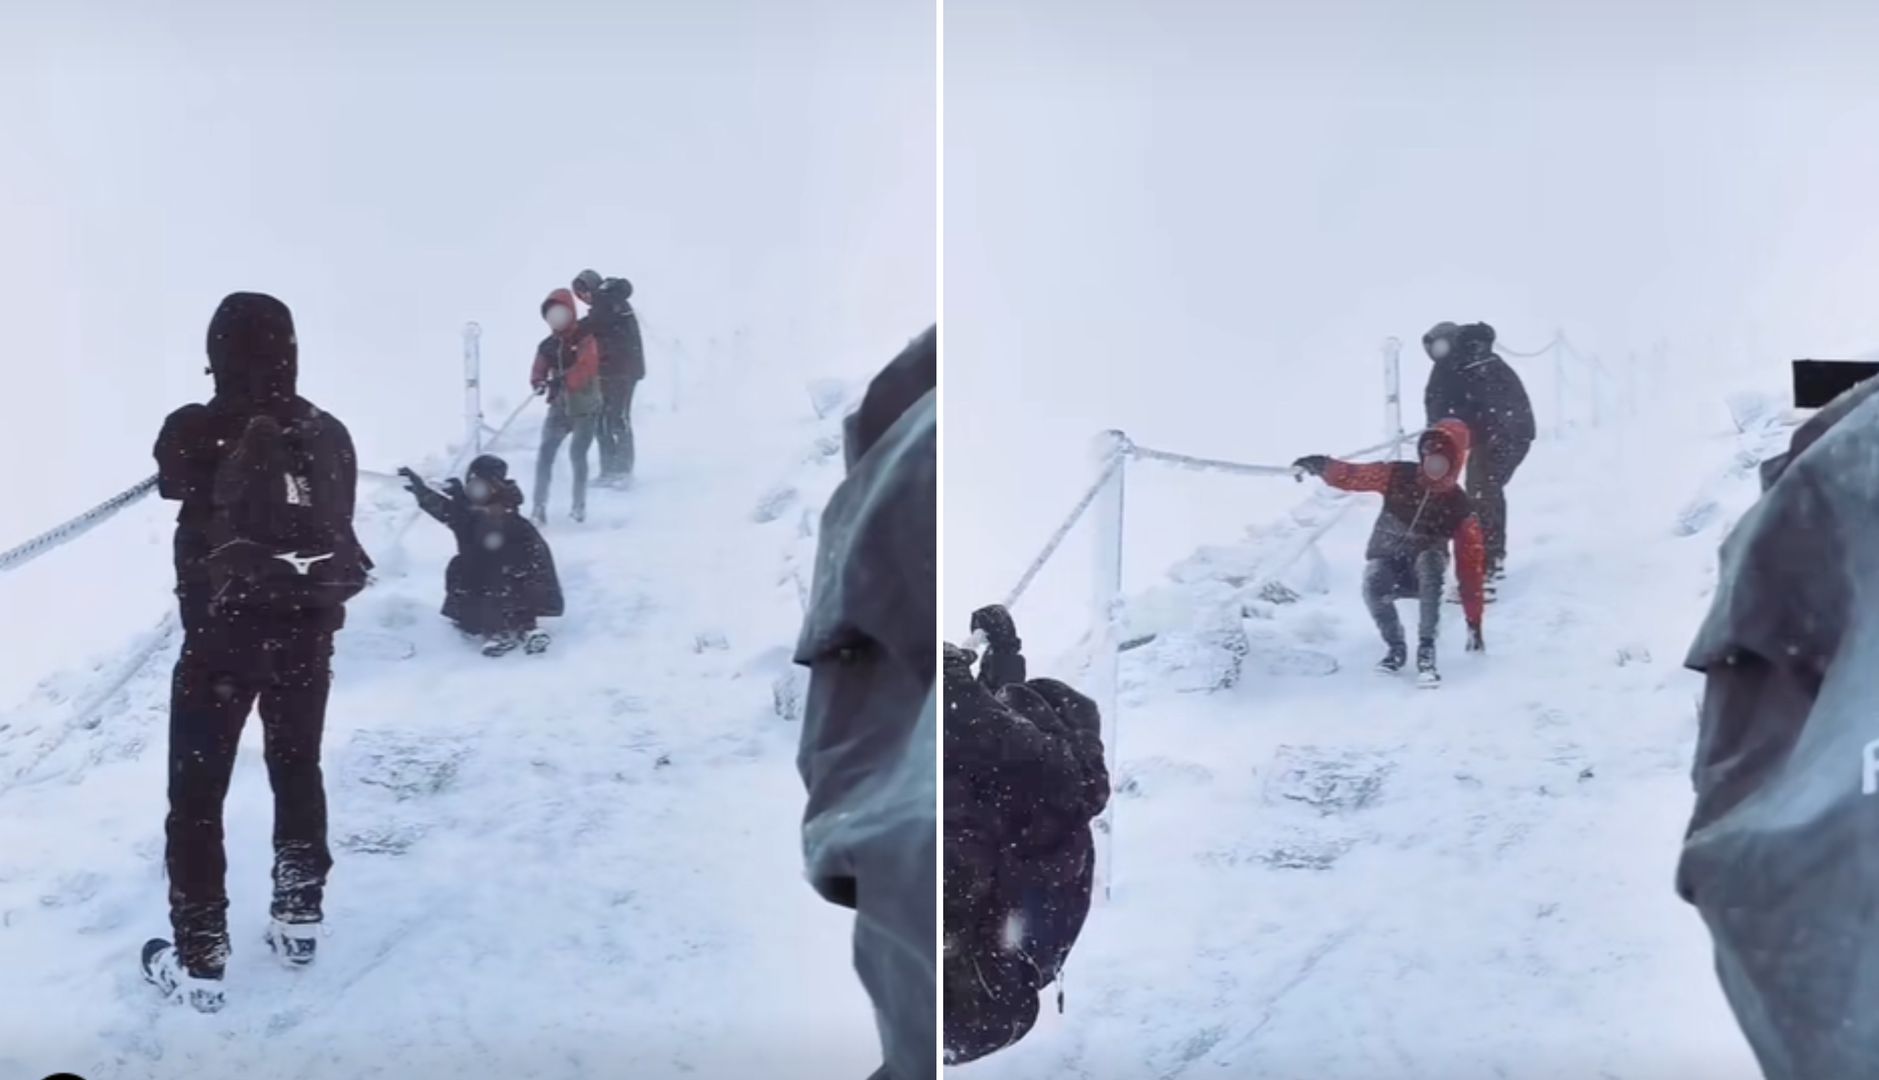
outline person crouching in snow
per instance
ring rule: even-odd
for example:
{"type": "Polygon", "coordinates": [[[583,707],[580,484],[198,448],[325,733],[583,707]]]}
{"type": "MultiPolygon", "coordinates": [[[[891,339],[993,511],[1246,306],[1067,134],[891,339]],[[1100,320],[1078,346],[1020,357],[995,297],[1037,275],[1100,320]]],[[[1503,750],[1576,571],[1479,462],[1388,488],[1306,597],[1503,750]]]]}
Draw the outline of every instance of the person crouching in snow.
{"type": "Polygon", "coordinates": [[[1403,628],[1395,606],[1398,600],[1414,598],[1420,601],[1418,676],[1425,685],[1437,685],[1436,644],[1450,540],[1455,544],[1458,575],[1468,627],[1468,652],[1484,652],[1482,625],[1484,601],[1485,547],[1483,531],[1470,498],[1459,486],[1470,444],[1469,428],[1459,420],[1446,419],[1422,434],[1418,442],[1418,462],[1348,463],[1319,455],[1297,459],[1294,466],[1343,491],[1382,493],[1385,504],[1367,547],[1364,598],[1389,650],[1377,669],[1390,674],[1401,670],[1407,659],[1403,628]]]}
{"type": "Polygon", "coordinates": [[[521,648],[530,655],[545,652],[551,640],[547,632],[538,628],[537,618],[562,616],[565,607],[552,553],[539,531],[520,512],[524,497],[518,485],[509,478],[505,461],[486,454],[472,461],[464,481],[449,480],[441,493],[428,487],[412,469],[399,470],[423,511],[453,530],[460,549],[446,570],[446,599],[441,612],[466,634],[483,639],[483,654],[494,658],[521,648]]]}

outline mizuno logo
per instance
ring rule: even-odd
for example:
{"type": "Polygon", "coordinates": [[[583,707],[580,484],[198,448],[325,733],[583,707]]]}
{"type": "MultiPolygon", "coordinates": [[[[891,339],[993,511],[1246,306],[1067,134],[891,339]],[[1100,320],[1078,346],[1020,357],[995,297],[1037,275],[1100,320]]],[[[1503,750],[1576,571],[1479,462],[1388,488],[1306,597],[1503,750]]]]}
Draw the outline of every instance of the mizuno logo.
{"type": "Polygon", "coordinates": [[[334,553],[331,552],[311,557],[303,557],[293,554],[285,554],[275,555],[274,558],[287,563],[301,576],[305,576],[314,565],[334,557],[334,553]]]}

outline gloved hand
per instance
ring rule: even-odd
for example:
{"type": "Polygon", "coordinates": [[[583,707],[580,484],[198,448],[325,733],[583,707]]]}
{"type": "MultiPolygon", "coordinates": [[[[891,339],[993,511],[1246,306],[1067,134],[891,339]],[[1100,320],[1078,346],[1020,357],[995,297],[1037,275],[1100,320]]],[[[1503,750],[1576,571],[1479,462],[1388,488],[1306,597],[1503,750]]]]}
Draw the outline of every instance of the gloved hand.
{"type": "Polygon", "coordinates": [[[1322,477],[1331,462],[1331,458],[1325,455],[1309,455],[1298,459],[1293,463],[1293,467],[1302,473],[1316,477],[1322,477]]]}
{"type": "Polygon", "coordinates": [[[467,498],[463,482],[459,478],[452,477],[443,483],[443,493],[449,498],[456,500],[462,500],[467,498]]]}
{"type": "Polygon", "coordinates": [[[1003,652],[1020,652],[1022,644],[1009,611],[1001,605],[988,605],[973,612],[970,625],[972,630],[984,634],[988,647],[1003,652]]]}
{"type": "Polygon", "coordinates": [[[1485,653],[1485,645],[1481,626],[1477,623],[1469,626],[1466,651],[1473,653],[1485,653]]]}
{"type": "Polygon", "coordinates": [[[403,467],[396,471],[398,475],[406,480],[405,490],[417,497],[428,492],[428,488],[420,476],[413,470],[407,467],[403,467]]]}

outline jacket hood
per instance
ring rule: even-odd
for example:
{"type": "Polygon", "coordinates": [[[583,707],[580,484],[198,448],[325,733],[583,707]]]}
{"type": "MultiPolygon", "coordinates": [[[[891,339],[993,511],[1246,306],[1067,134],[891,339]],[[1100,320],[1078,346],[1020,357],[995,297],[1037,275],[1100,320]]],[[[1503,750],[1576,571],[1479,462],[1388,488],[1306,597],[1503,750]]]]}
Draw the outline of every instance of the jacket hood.
{"type": "Polygon", "coordinates": [[[565,306],[573,318],[565,331],[558,332],[565,334],[574,332],[578,324],[578,317],[579,311],[573,294],[569,289],[560,288],[552,291],[541,304],[539,311],[544,318],[549,308],[557,304],[565,306]]]}
{"type": "Polygon", "coordinates": [[[297,397],[297,339],[291,312],[283,302],[265,294],[237,292],[225,297],[213,315],[207,334],[207,351],[217,395],[263,404],[283,404],[297,397]]]}
{"type": "Polygon", "coordinates": [[[1491,354],[1497,334],[1492,326],[1484,322],[1463,325],[1445,321],[1437,324],[1424,334],[1422,341],[1425,355],[1436,340],[1447,339],[1451,349],[1443,359],[1434,361],[1437,365],[1452,364],[1464,364],[1486,358],[1491,354]]]}
{"type": "Polygon", "coordinates": [[[1458,419],[1450,418],[1439,421],[1418,439],[1418,459],[1424,459],[1433,453],[1441,453],[1451,461],[1451,469],[1442,481],[1435,483],[1436,487],[1446,488],[1458,485],[1462,476],[1471,447],[1472,437],[1467,425],[1458,419]]]}

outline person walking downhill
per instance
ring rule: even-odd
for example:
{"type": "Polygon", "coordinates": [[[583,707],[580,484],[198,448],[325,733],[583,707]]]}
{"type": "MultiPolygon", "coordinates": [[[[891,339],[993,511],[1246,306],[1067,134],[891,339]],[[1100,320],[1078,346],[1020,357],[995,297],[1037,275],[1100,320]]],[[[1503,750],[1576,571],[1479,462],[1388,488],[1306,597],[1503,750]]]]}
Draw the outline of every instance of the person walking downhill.
{"type": "Polygon", "coordinates": [[[596,483],[603,486],[622,486],[631,481],[636,458],[631,412],[636,389],[646,373],[643,343],[637,316],[630,301],[634,287],[626,278],[605,278],[590,268],[573,279],[572,290],[576,298],[590,307],[581,325],[595,338],[600,350],[600,374],[603,403],[597,430],[602,472],[596,483]]]}
{"type": "Polygon", "coordinates": [[[1443,322],[1432,328],[1422,340],[1433,365],[1424,396],[1429,427],[1446,418],[1462,421],[1476,440],[1464,485],[1481,519],[1487,562],[1486,577],[1489,598],[1506,571],[1508,515],[1505,488],[1524,461],[1536,437],[1536,421],[1530,399],[1518,374],[1493,350],[1496,330],[1485,322],[1465,325],[1443,322]]]}
{"type": "Polygon", "coordinates": [[[1439,422],[1418,439],[1418,462],[1349,463],[1318,454],[1297,459],[1295,467],[1343,491],[1381,493],[1385,500],[1367,549],[1363,588],[1365,602],[1388,648],[1377,668],[1392,675],[1402,669],[1408,657],[1403,627],[1395,606],[1402,599],[1420,600],[1418,676],[1424,687],[1440,685],[1436,649],[1449,544],[1453,541],[1468,632],[1467,651],[1484,652],[1483,632],[1485,552],[1481,525],[1470,498],[1457,482],[1469,453],[1470,435],[1467,425],[1452,419],[1439,422]]]}
{"type": "Polygon", "coordinates": [[[549,414],[543,430],[535,476],[532,516],[536,525],[546,525],[555,459],[563,442],[570,440],[573,481],[571,516],[577,522],[585,521],[589,460],[603,403],[599,377],[599,348],[594,338],[576,319],[574,298],[568,289],[555,289],[541,305],[541,313],[551,332],[538,346],[531,377],[534,392],[548,396],[549,414]]]}

